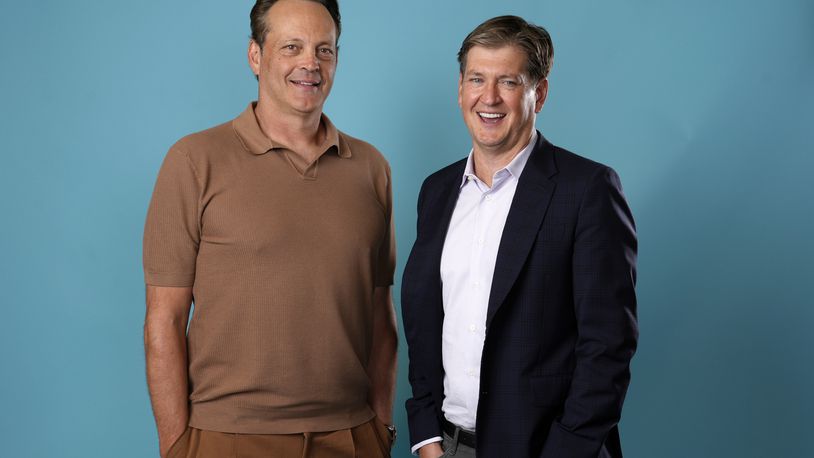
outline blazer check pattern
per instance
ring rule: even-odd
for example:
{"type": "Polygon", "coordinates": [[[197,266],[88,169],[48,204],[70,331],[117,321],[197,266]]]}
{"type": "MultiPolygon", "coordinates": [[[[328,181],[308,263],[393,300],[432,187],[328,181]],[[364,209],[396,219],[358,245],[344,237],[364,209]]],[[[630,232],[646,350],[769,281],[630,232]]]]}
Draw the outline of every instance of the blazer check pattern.
{"type": "MultiPolygon", "coordinates": [[[[554,146],[541,135],[521,176],[500,243],[489,300],[481,372],[477,425],[478,457],[594,458],[622,456],[617,425],[630,378],[629,363],[636,349],[638,334],[635,291],[637,243],[632,215],[622,193],[620,180],[612,169],[554,146]]],[[[443,321],[439,257],[455,203],[465,162],[459,161],[426,178],[419,195],[417,238],[406,266],[402,284],[402,310],[410,360],[409,378],[413,396],[406,402],[412,444],[441,434],[440,420],[443,395],[443,369],[441,361],[441,329],[443,321]]]]}

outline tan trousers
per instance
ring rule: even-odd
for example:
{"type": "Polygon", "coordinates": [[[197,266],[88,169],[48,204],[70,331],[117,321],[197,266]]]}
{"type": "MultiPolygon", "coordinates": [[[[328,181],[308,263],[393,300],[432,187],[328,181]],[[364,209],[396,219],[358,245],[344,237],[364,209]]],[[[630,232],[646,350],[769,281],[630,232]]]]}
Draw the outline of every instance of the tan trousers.
{"type": "Polygon", "coordinates": [[[338,431],[291,434],[237,434],[208,431],[188,427],[184,434],[171,446],[166,458],[327,458],[389,458],[391,444],[388,431],[383,423],[376,418],[353,428],[338,431]]]}

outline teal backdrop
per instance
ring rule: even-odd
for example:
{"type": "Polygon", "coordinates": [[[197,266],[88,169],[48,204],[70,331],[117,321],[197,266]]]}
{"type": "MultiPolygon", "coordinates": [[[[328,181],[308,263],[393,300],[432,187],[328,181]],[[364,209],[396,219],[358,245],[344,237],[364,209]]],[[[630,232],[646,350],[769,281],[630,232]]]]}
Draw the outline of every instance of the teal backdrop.
{"type": "MultiPolygon", "coordinates": [[[[641,338],[620,431],[627,458],[740,457],[812,457],[814,420],[814,289],[814,141],[814,3],[806,0],[684,1],[408,1],[344,0],[338,74],[326,111],[341,129],[376,144],[392,164],[400,273],[414,238],[416,195],[425,175],[468,154],[470,143],[456,103],[457,50],[463,37],[482,20],[501,14],[516,14],[549,28],[557,50],[548,100],[536,124],[552,142],[616,168],[637,220],[640,242],[638,286],[641,338]]],[[[0,371],[0,457],[148,457],[158,455],[145,378],[142,342],[144,291],[141,263],[141,231],[154,180],[166,149],[181,136],[233,118],[256,96],[256,84],[245,61],[251,1],[119,2],[97,0],[17,2],[2,0],[0,23],[0,371]]],[[[394,457],[409,456],[404,401],[408,396],[406,346],[401,338],[396,419],[400,432],[394,457]]]]}

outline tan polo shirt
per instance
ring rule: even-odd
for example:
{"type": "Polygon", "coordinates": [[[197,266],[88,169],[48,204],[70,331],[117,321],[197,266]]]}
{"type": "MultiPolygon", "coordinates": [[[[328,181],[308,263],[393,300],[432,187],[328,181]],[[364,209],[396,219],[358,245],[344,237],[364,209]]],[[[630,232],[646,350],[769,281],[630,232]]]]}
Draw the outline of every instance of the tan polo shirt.
{"type": "Polygon", "coordinates": [[[267,138],[259,127],[252,104],[235,120],[183,138],[170,149],[161,167],[147,215],[143,247],[145,280],[151,286],[193,286],[194,308],[188,333],[191,427],[221,432],[278,434],[345,429],[364,423],[374,416],[366,401],[370,384],[366,371],[372,336],[373,288],[392,284],[395,260],[390,169],[386,161],[372,145],[339,132],[323,114],[322,123],[327,132],[321,157],[309,165],[281,144],[267,138]]]}

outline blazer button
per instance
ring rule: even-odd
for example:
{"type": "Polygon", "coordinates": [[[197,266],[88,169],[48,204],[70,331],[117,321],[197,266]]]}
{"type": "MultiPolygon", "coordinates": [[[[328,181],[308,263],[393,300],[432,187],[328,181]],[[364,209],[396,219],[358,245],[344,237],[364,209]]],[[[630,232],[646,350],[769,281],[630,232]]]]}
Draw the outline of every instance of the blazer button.
{"type": "Polygon", "coordinates": [[[484,391],[486,390],[482,391],[481,390],[480,394],[482,397],[486,397],[488,395],[488,391],[484,391]]]}

